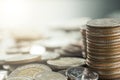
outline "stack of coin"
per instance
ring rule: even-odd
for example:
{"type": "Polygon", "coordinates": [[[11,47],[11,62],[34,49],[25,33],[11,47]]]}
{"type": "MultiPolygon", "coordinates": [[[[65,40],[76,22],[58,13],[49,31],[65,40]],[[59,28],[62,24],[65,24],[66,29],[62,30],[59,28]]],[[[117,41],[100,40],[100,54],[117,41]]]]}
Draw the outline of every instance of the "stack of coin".
{"type": "Polygon", "coordinates": [[[98,72],[100,76],[101,79],[108,80],[120,79],[120,63],[119,65],[120,61],[120,19],[113,19],[109,18],[105,18],[103,19],[98,19],[92,20],[87,23],[86,40],[87,38],[87,60],[86,62],[89,67],[94,70],[98,72]]]}

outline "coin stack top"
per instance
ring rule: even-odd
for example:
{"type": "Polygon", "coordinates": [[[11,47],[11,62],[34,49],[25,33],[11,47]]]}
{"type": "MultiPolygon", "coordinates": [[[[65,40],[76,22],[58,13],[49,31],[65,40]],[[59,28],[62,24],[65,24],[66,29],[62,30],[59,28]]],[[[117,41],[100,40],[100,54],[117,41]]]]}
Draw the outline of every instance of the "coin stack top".
{"type": "Polygon", "coordinates": [[[96,19],[92,20],[87,23],[86,35],[87,43],[87,55],[88,53],[87,57],[86,64],[92,69],[98,72],[99,74],[101,79],[110,79],[108,80],[120,79],[120,64],[119,66],[120,60],[120,46],[119,48],[120,42],[120,19],[106,18],[102,18],[104,19],[96,19]]]}
{"type": "Polygon", "coordinates": [[[120,19],[109,18],[105,18],[103,19],[96,19],[92,20],[87,23],[87,26],[92,27],[100,27],[98,28],[102,27],[100,28],[111,27],[116,27],[120,26],[120,19]]]}

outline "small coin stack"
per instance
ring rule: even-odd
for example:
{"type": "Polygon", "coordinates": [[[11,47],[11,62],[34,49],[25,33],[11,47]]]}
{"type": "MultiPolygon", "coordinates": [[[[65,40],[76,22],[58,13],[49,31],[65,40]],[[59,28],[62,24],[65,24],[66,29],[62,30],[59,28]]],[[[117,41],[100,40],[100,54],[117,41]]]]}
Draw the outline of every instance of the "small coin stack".
{"type": "Polygon", "coordinates": [[[87,39],[86,37],[87,41],[87,60],[86,62],[89,67],[95,71],[97,71],[99,74],[101,79],[106,80],[116,80],[116,79],[120,80],[120,19],[113,19],[109,18],[105,18],[103,19],[98,19],[92,20],[87,23],[87,29],[86,33],[87,39]]]}

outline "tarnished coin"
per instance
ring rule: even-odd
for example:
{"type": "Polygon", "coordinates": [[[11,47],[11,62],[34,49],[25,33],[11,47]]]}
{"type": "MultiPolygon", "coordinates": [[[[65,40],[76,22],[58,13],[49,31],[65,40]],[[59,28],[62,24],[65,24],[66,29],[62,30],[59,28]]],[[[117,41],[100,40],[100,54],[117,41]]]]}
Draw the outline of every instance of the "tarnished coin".
{"type": "Polygon", "coordinates": [[[42,73],[38,74],[40,73],[36,74],[35,79],[36,80],[67,80],[67,78],[63,75],[57,72],[44,72],[41,74],[42,73]]]}
{"type": "Polygon", "coordinates": [[[53,71],[51,69],[51,68],[48,67],[48,66],[41,64],[30,64],[23,66],[19,67],[12,72],[8,77],[10,78],[11,77],[29,77],[33,78],[35,74],[42,72],[40,73],[45,72],[53,71]]]}
{"type": "Polygon", "coordinates": [[[72,57],[64,57],[54,60],[48,60],[47,63],[53,67],[57,69],[65,69],[71,67],[79,66],[84,64],[85,63],[85,59],[72,57]]]}
{"type": "Polygon", "coordinates": [[[6,79],[8,80],[34,80],[32,78],[26,77],[12,77],[10,78],[6,79]]]}

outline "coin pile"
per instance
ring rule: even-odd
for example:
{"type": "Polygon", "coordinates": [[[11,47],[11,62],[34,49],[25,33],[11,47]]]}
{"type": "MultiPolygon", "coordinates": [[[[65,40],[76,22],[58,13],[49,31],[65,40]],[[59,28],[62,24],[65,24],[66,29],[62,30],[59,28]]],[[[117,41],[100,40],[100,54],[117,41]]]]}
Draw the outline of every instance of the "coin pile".
{"type": "Polygon", "coordinates": [[[95,71],[97,71],[99,74],[101,79],[108,80],[120,79],[120,63],[119,65],[120,61],[120,19],[113,19],[109,18],[105,18],[103,19],[98,19],[92,20],[87,23],[86,40],[87,38],[87,60],[86,62],[89,67],[95,71]]]}

